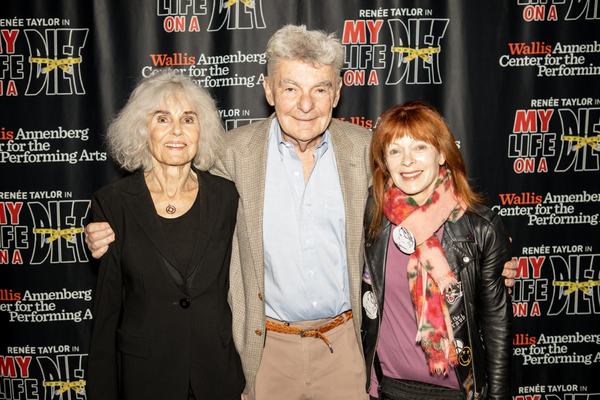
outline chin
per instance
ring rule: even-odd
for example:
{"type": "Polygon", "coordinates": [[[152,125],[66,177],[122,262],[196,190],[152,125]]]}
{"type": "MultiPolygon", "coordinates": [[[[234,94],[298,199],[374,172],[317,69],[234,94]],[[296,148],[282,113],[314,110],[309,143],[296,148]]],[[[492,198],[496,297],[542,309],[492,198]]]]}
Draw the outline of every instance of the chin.
{"type": "Polygon", "coordinates": [[[177,167],[189,165],[193,162],[192,161],[174,160],[167,160],[166,162],[162,163],[164,166],[168,166],[177,167]]]}

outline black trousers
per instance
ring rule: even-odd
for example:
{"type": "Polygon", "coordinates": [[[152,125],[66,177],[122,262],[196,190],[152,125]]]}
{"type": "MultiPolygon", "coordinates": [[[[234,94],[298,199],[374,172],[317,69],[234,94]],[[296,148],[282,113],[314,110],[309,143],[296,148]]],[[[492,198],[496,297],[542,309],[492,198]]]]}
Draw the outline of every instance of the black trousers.
{"type": "Polygon", "coordinates": [[[400,380],[383,376],[381,387],[380,400],[465,400],[465,396],[462,391],[426,383],[407,380],[400,380]]]}

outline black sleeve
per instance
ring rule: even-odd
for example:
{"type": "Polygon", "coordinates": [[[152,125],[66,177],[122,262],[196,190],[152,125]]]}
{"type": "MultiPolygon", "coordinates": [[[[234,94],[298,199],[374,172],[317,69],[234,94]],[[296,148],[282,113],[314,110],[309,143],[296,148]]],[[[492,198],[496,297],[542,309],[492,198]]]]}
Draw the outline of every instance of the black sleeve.
{"type": "MultiPolygon", "coordinates": [[[[96,289],[94,295],[94,320],[88,360],[87,381],[86,392],[89,400],[117,400],[119,396],[118,384],[120,375],[116,349],[116,332],[120,317],[122,297],[122,285],[120,255],[120,242],[118,232],[115,231],[116,240],[102,257],[100,262],[96,289]]],[[[92,213],[94,222],[107,221],[115,230],[115,221],[109,206],[110,202],[95,194],[92,200],[92,213]]]]}
{"type": "Polygon", "coordinates": [[[510,299],[501,274],[505,263],[509,258],[510,243],[509,238],[499,217],[495,215],[483,233],[480,276],[478,283],[478,302],[477,307],[484,345],[485,345],[486,367],[489,387],[488,399],[510,399],[510,383],[511,331],[512,309],[510,299]]]}

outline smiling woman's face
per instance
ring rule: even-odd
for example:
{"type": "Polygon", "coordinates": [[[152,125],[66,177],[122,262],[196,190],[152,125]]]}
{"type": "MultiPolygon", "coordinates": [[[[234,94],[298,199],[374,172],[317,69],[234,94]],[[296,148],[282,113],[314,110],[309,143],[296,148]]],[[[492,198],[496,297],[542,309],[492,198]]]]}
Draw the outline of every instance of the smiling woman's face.
{"type": "Polygon", "coordinates": [[[426,142],[414,139],[409,136],[404,136],[394,140],[387,148],[385,152],[385,162],[390,175],[395,186],[414,199],[420,205],[424,203],[433,192],[436,179],[438,176],[440,166],[444,164],[445,160],[442,154],[432,145],[426,142]]]}
{"type": "Polygon", "coordinates": [[[197,153],[200,136],[200,128],[198,116],[185,96],[181,94],[166,96],[156,111],[149,116],[148,126],[149,136],[148,146],[154,163],[171,166],[179,166],[191,163],[197,153]]]}

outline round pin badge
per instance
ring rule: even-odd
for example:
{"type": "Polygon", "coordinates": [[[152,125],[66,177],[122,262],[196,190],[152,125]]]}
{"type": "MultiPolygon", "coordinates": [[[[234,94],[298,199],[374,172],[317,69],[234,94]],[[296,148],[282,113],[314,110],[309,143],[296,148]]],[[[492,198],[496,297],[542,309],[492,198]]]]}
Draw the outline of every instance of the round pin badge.
{"type": "Polygon", "coordinates": [[[392,236],[395,243],[402,252],[406,254],[411,254],[415,252],[416,246],[416,242],[414,237],[409,230],[402,226],[398,226],[393,229],[392,236]]]}
{"type": "Polygon", "coordinates": [[[366,292],[365,292],[362,299],[363,301],[363,307],[365,310],[366,314],[369,319],[376,319],[377,317],[377,301],[375,295],[372,291],[368,291],[366,292]]]}

